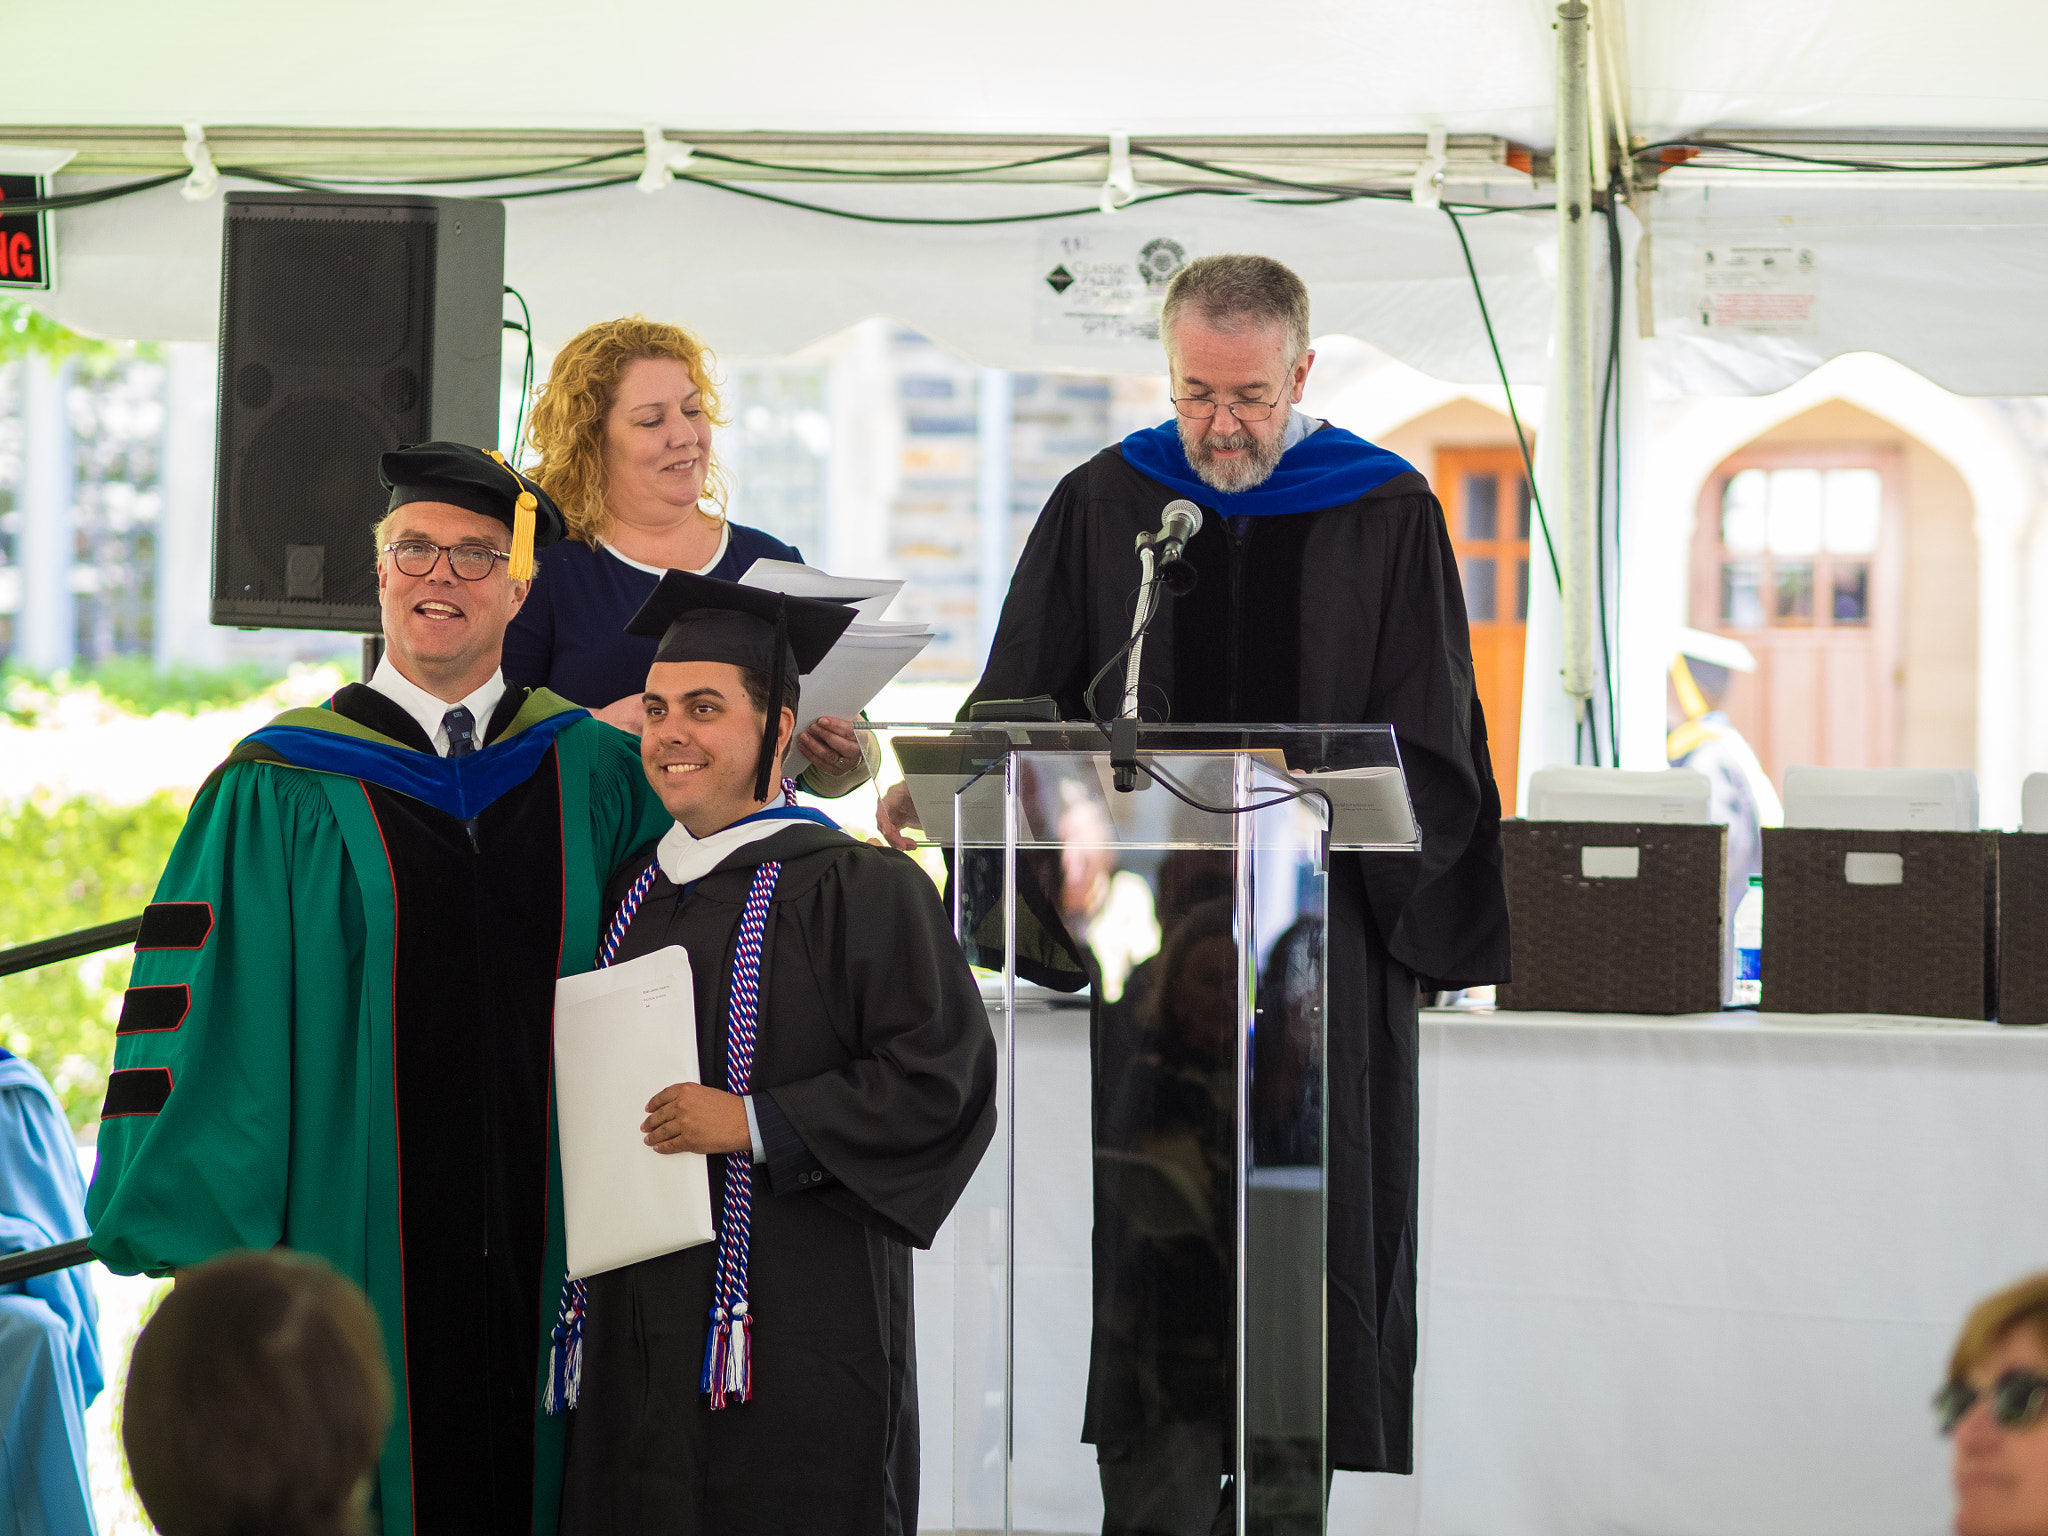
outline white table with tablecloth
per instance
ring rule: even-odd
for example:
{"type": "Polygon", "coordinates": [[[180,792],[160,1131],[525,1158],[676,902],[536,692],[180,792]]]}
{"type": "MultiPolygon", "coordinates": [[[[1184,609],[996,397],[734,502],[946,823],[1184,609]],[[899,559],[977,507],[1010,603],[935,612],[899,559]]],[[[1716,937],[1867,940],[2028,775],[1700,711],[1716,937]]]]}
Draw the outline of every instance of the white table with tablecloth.
{"type": "MultiPolygon", "coordinates": [[[[1930,1536],[1947,1528],[1946,1451],[1926,1409],[1963,1313],[1977,1297],[2048,1263],[2048,1031],[1946,1021],[1734,1013],[1676,1018],[1435,1010],[1422,1023],[1421,1363],[1417,1383],[1418,1463],[1415,1477],[1338,1476],[1329,1527],[1348,1536],[1554,1536],[1621,1531],[1652,1536],[1930,1536]]],[[[1020,1361],[1018,1422],[1038,1427],[1017,1445],[1018,1530],[1084,1532],[1098,1516],[1092,1451],[1077,1443],[1087,1346],[1087,1184],[1086,1013],[1020,1006],[1018,1116],[1063,1122],[1074,1147],[1017,1169],[1018,1228],[1045,1260],[1019,1290],[1020,1311],[1075,1317],[1065,1343],[1020,1361]]],[[[952,1323],[948,1239],[918,1261],[926,1428],[925,1528],[948,1529],[952,1323]]]]}

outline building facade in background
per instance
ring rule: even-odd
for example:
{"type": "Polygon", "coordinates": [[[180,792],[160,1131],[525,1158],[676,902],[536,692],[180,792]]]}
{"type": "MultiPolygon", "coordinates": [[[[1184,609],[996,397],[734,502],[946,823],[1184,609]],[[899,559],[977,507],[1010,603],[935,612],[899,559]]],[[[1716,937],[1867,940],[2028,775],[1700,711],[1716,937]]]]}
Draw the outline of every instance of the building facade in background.
{"type": "MultiPolygon", "coordinates": [[[[930,622],[936,637],[908,674],[909,680],[963,683],[977,677],[1015,559],[1043,503],[1064,474],[1131,430],[1157,422],[1167,410],[1163,380],[982,370],[888,320],[867,322],[792,358],[723,362],[729,423],[715,438],[731,489],[727,513],[800,548],[809,562],[846,574],[903,577],[907,583],[892,617],[930,622]]],[[[128,656],[170,666],[352,658],[356,639],[335,633],[219,629],[208,622],[214,462],[215,349],[180,344],[100,361],[25,359],[0,368],[0,662],[44,674],[128,656]]],[[[509,438],[517,389],[504,400],[509,438]]]]}

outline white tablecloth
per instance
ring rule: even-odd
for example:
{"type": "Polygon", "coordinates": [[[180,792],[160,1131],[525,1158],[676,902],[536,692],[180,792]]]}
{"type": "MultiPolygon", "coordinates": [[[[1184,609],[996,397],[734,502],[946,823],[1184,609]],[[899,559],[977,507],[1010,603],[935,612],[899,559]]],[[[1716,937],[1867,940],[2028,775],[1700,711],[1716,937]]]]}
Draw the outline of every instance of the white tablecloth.
{"type": "Polygon", "coordinates": [[[1364,1533],[1588,1533],[1928,1536],[1948,1528],[1946,1453],[1926,1410],[1964,1311],[1982,1295],[2048,1263],[2048,1032],[1929,1021],[1730,1015],[1691,1018],[1434,1013],[1423,1026],[1422,1352],[1416,1478],[1341,1478],[1331,1530],[1364,1533]]]}
{"type": "MultiPolygon", "coordinates": [[[[1947,1529],[1946,1453],[1926,1409],[1963,1313],[1976,1298],[2048,1262],[2048,1032],[1929,1021],[1728,1015],[1692,1018],[1427,1013],[1422,1032],[1421,1356],[1416,1477],[1338,1476],[1329,1529],[1350,1536],[1731,1536],[1930,1536],[1947,1529]]],[[[1038,1261],[1019,1298],[1020,1325],[1052,1344],[1019,1352],[1018,1528],[1079,1532],[1099,1518],[1092,1453],[1076,1443],[1086,1355],[1086,1017],[1020,1010],[1019,1116],[1039,1153],[1018,1168],[1019,1241],[1038,1261]]],[[[922,1527],[950,1526],[951,1408],[972,1389],[955,1371],[951,1233],[918,1266],[926,1473],[922,1527]]]]}

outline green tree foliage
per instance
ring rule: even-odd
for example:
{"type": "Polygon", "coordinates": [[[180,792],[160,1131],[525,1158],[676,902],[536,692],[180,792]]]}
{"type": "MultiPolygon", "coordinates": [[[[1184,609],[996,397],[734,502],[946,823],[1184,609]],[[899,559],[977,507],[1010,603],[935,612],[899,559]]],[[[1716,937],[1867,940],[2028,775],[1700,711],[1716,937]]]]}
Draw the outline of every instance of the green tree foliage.
{"type": "MultiPolygon", "coordinates": [[[[138,805],[116,806],[90,798],[31,800],[0,810],[0,949],[139,914],[151,896],[186,816],[186,803],[166,792],[138,805]]],[[[0,1045],[34,1063],[54,1086],[76,1129],[96,1122],[114,1053],[115,1027],[133,953],[123,948],[0,978],[0,1045]]]]}
{"type": "Polygon", "coordinates": [[[104,361],[127,349],[117,344],[93,339],[72,331],[17,298],[0,293],[0,365],[35,353],[53,362],[73,355],[92,361],[104,361]]]}
{"type": "Polygon", "coordinates": [[[190,715],[241,705],[283,679],[283,669],[251,663],[212,669],[181,664],[159,671],[146,656],[114,656],[91,668],[45,675],[0,664],[0,715],[31,728],[57,707],[62,694],[87,688],[124,712],[145,716],[168,710],[190,715]]]}

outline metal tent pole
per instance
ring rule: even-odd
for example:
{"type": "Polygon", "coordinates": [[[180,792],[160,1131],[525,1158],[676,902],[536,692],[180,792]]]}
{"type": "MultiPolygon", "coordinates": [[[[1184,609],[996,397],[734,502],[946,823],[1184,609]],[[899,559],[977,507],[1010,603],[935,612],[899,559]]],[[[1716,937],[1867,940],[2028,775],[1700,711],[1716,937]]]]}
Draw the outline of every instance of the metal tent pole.
{"type": "Polygon", "coordinates": [[[1597,535],[1594,500],[1596,436],[1592,226],[1591,129],[1588,69],[1590,10],[1583,0],[1569,0],[1557,10],[1556,166],[1558,265],[1558,353],[1554,367],[1559,397],[1561,502],[1553,526],[1561,530],[1557,548],[1562,586],[1564,685],[1576,720],[1585,720],[1596,687],[1597,535]]]}

